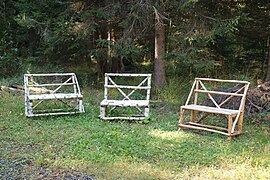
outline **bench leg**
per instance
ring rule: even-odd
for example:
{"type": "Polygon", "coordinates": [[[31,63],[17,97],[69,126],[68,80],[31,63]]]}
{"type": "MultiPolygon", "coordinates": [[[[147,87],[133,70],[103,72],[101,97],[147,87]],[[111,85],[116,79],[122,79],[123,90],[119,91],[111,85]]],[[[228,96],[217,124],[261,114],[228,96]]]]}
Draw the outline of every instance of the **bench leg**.
{"type": "Polygon", "coordinates": [[[101,106],[100,109],[100,119],[104,119],[106,112],[106,106],[101,106]]]}
{"type": "Polygon", "coordinates": [[[191,110],[191,114],[190,119],[191,122],[195,122],[196,118],[196,114],[197,114],[195,110],[191,110]]]}
{"type": "Polygon", "coordinates": [[[232,135],[231,137],[232,125],[233,125],[232,116],[229,115],[228,118],[228,138],[231,139],[232,135]]]}
{"type": "Polygon", "coordinates": [[[239,117],[238,124],[238,129],[240,135],[242,132],[242,126],[244,113],[242,111],[239,117]]]}
{"type": "Polygon", "coordinates": [[[83,113],[84,111],[84,107],[82,103],[82,100],[79,100],[78,103],[79,108],[78,106],[78,108],[79,112],[83,113]]]}
{"type": "Polygon", "coordinates": [[[26,116],[32,116],[33,114],[32,105],[34,104],[28,99],[27,98],[26,104],[26,108],[25,112],[26,116]]]}
{"type": "Polygon", "coordinates": [[[150,109],[151,108],[147,107],[145,109],[144,115],[145,117],[149,117],[149,113],[150,109]]]}
{"type": "Polygon", "coordinates": [[[180,125],[183,124],[184,124],[184,116],[185,110],[181,108],[180,111],[180,116],[178,126],[179,129],[182,129],[180,125]]]}

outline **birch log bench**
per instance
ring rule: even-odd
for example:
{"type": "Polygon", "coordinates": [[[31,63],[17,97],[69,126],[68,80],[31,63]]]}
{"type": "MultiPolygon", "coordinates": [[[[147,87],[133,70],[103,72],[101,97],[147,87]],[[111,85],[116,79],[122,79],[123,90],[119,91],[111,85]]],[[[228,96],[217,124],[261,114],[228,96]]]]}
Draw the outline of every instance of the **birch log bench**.
{"type": "Polygon", "coordinates": [[[80,113],[84,113],[84,107],[82,103],[82,99],[83,97],[80,91],[80,89],[75,73],[55,73],[53,74],[25,74],[24,77],[25,101],[25,115],[28,117],[38,116],[59,115],[80,113]]]}
{"type": "Polygon", "coordinates": [[[149,102],[150,98],[151,82],[151,74],[129,74],[109,73],[105,73],[104,96],[104,98],[100,104],[100,118],[103,120],[126,119],[129,120],[142,120],[149,117],[149,112],[150,106],[149,102]],[[139,114],[135,114],[132,112],[122,114],[117,116],[113,115],[108,115],[108,113],[112,113],[118,109],[123,108],[126,110],[132,108],[139,114]],[[133,85],[125,85],[128,83],[132,83],[133,81],[133,85]],[[122,79],[122,82],[117,82],[122,79]]]}
{"type": "MultiPolygon", "coordinates": [[[[244,114],[244,109],[247,91],[249,86],[249,82],[245,81],[229,80],[213,79],[207,78],[196,78],[193,84],[185,105],[181,106],[180,111],[180,117],[178,127],[179,129],[188,128],[218,133],[226,136],[230,139],[234,136],[238,135],[242,133],[242,126],[244,114]],[[214,125],[210,125],[207,123],[202,123],[202,121],[206,119],[210,114],[225,116],[227,126],[226,128],[214,125]],[[227,87],[232,86],[232,91],[228,92],[221,91],[217,90],[208,89],[218,84],[227,87]],[[187,110],[191,110],[190,121],[188,122],[184,122],[184,115],[187,110]],[[232,102],[234,102],[234,107],[230,107],[232,102]],[[202,114],[199,118],[197,112],[199,112],[202,114]],[[207,104],[206,106],[206,102],[211,102],[211,105],[207,104]],[[193,104],[189,102],[193,100],[193,104]],[[238,123],[238,128],[235,127],[238,123]],[[207,90],[207,85],[209,87],[207,90]]],[[[217,122],[215,119],[214,123],[217,122]]]]}

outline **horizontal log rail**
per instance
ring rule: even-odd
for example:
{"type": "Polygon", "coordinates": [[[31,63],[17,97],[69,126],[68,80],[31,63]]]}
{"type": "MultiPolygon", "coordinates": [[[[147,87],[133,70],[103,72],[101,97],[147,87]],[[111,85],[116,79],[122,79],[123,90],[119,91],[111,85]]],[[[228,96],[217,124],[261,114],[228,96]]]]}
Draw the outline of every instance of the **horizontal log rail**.
{"type": "Polygon", "coordinates": [[[216,91],[202,90],[194,90],[194,92],[212,94],[216,94],[230,96],[237,96],[241,97],[245,95],[243,94],[234,93],[222,92],[216,91]]]}
{"type": "Polygon", "coordinates": [[[25,74],[25,76],[29,77],[34,76],[38,77],[47,76],[71,76],[76,74],[74,73],[54,73],[50,74],[25,74]]]}
{"type": "Polygon", "coordinates": [[[27,86],[32,87],[40,87],[55,86],[68,86],[77,84],[75,83],[63,83],[65,84],[61,83],[56,83],[52,84],[30,84],[27,86]]]}
{"type": "Polygon", "coordinates": [[[224,80],[220,79],[206,78],[195,78],[195,80],[207,81],[218,82],[232,83],[239,84],[249,84],[249,82],[247,81],[231,80],[224,80]]]}
{"type": "Polygon", "coordinates": [[[151,89],[151,87],[145,86],[137,87],[139,86],[131,86],[117,85],[104,85],[105,89],[106,87],[109,88],[119,88],[124,89],[122,88],[131,89],[151,89]]]}
{"type": "Polygon", "coordinates": [[[124,74],[120,73],[105,73],[105,76],[112,76],[127,77],[149,77],[152,75],[150,74],[134,74],[122,73],[124,74]]]}

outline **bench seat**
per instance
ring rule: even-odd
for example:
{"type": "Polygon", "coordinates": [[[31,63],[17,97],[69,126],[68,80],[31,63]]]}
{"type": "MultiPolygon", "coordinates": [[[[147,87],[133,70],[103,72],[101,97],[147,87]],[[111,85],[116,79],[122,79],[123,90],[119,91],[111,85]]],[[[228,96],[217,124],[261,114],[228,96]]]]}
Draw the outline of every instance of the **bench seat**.
{"type": "Polygon", "coordinates": [[[229,115],[233,116],[233,117],[237,115],[239,111],[238,110],[234,110],[221,108],[211,107],[199,105],[190,104],[190,105],[181,106],[181,109],[193,110],[198,111],[212,113],[218,114],[229,115]]]}
{"type": "Polygon", "coordinates": [[[46,94],[30,95],[28,96],[30,100],[41,100],[45,99],[43,100],[52,99],[72,99],[76,98],[81,99],[84,97],[80,94],[72,93],[56,93],[54,94],[46,94]]]}
{"type": "Polygon", "coordinates": [[[133,107],[138,106],[149,106],[149,101],[147,100],[104,100],[101,102],[101,106],[129,106],[133,107]]]}

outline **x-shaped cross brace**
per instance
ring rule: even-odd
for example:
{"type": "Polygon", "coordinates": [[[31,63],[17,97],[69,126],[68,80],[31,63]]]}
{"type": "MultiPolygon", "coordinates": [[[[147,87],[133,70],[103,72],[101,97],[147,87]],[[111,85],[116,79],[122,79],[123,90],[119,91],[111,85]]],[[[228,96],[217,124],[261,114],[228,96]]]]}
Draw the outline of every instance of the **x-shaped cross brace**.
{"type": "MultiPolygon", "coordinates": [[[[113,84],[112,85],[125,97],[121,100],[123,101],[126,100],[126,99],[131,101],[131,99],[129,97],[140,87],[148,80],[148,77],[147,77],[136,87],[127,95],[120,87],[119,89],[119,86],[108,76],[109,81],[113,84]]],[[[137,110],[141,113],[143,113],[143,112],[137,105],[135,106],[137,110]]],[[[114,107],[109,111],[112,111],[118,107],[116,106],[114,107]]]]}
{"type": "MultiPolygon", "coordinates": [[[[69,79],[68,79],[62,84],[55,89],[50,92],[50,94],[53,94],[57,92],[61,87],[69,82],[72,78],[71,76],[69,79]]],[[[32,109],[34,109],[44,101],[44,99],[40,100],[35,106],[34,105],[32,109]]],[[[67,103],[62,100],[58,99],[56,100],[58,100],[65,104],[67,103]]],[[[32,81],[33,83],[38,85],[39,84],[34,81],[32,81]]]]}

